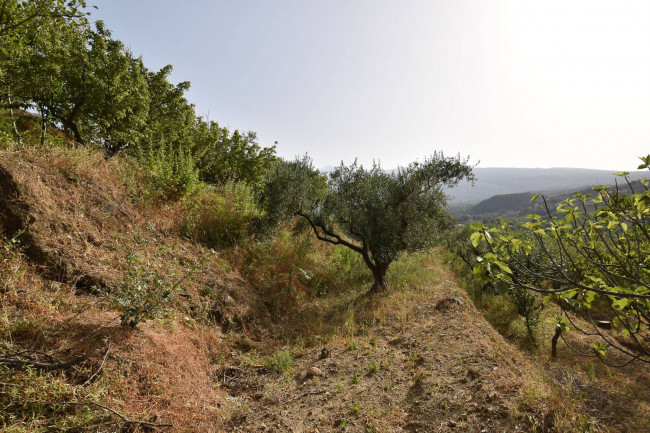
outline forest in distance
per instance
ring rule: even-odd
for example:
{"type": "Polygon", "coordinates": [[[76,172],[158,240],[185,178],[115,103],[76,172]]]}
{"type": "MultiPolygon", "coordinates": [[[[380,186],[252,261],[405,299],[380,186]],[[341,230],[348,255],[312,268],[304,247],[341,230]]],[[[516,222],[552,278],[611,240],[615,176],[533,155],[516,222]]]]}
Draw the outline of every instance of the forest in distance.
{"type": "Polygon", "coordinates": [[[650,155],[629,155],[634,172],[569,168],[491,168],[478,166],[472,155],[436,150],[399,168],[353,163],[318,169],[307,151],[291,159],[278,156],[278,144],[263,145],[255,132],[232,129],[198,114],[188,95],[190,83],[171,81],[172,64],[153,70],[118,39],[85,0],[0,0],[0,408],[0,430],[10,432],[92,431],[103,432],[307,432],[633,432],[650,430],[650,180],[650,155]]]}

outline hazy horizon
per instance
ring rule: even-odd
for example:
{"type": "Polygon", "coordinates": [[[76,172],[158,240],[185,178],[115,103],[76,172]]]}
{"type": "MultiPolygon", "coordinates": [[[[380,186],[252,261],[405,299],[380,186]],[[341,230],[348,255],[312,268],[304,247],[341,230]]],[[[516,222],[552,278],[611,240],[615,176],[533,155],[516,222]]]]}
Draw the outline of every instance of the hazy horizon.
{"type": "Polygon", "coordinates": [[[257,131],[263,146],[279,140],[278,155],[287,158],[308,152],[318,166],[337,165],[340,160],[350,162],[356,157],[367,166],[374,158],[387,167],[404,166],[437,150],[469,156],[486,167],[573,167],[630,171],[638,165],[637,157],[646,154],[650,135],[650,58],[645,53],[650,35],[650,2],[561,1],[403,1],[373,0],[316,2],[243,0],[235,2],[198,0],[185,3],[183,9],[170,0],[96,0],[92,19],[102,19],[152,70],[173,63],[173,80],[193,83],[187,99],[196,104],[197,111],[230,128],[257,131]]]}

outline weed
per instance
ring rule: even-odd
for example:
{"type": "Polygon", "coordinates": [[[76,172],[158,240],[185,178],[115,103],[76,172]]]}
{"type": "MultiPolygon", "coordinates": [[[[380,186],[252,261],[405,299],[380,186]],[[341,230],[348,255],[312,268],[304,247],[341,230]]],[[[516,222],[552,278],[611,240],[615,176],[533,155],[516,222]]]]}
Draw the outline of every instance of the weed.
{"type": "Polygon", "coordinates": [[[346,348],[351,351],[353,350],[357,350],[359,347],[359,345],[357,341],[353,339],[348,339],[346,343],[346,348]]]}
{"type": "Polygon", "coordinates": [[[167,278],[162,276],[147,262],[144,269],[139,268],[140,259],[136,256],[130,254],[126,259],[130,266],[126,276],[122,279],[120,291],[114,299],[122,312],[120,317],[122,326],[134,328],[141,322],[155,318],[163,309],[176,287],[168,282],[167,278]]]}
{"type": "Polygon", "coordinates": [[[367,365],[367,370],[369,374],[373,374],[377,372],[381,369],[381,365],[378,361],[374,360],[367,365]]]}
{"type": "Polygon", "coordinates": [[[355,401],[356,402],[353,402],[350,408],[351,412],[355,414],[359,414],[360,410],[360,408],[359,404],[355,401]]]}
{"type": "Polygon", "coordinates": [[[275,369],[279,373],[285,373],[290,371],[293,364],[293,357],[288,350],[280,350],[272,357],[267,361],[267,366],[275,369]]]}

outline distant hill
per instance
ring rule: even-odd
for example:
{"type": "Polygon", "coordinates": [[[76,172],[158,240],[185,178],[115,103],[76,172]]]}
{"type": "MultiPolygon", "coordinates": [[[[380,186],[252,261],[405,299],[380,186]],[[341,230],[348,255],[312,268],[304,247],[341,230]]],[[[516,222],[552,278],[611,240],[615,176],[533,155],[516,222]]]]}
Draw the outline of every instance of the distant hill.
{"type": "MultiPolygon", "coordinates": [[[[486,222],[499,218],[514,220],[520,219],[531,213],[545,214],[545,210],[541,199],[531,204],[531,198],[535,195],[531,192],[519,193],[497,195],[493,196],[474,205],[462,205],[452,206],[452,212],[461,222],[465,222],[473,220],[478,220],[486,222]]],[[[580,188],[570,189],[560,192],[545,194],[546,203],[553,214],[557,212],[555,210],[558,204],[567,198],[573,197],[577,193],[586,194],[597,194],[593,191],[592,186],[587,186],[580,188]]],[[[640,181],[636,180],[631,182],[632,190],[636,192],[644,191],[640,181]]],[[[627,194],[631,192],[628,185],[619,183],[619,192],[627,194]]]]}
{"type": "MultiPolygon", "coordinates": [[[[529,198],[535,193],[556,194],[576,191],[597,185],[614,184],[616,177],[612,174],[618,170],[605,170],[574,168],[502,168],[487,167],[487,168],[474,168],[476,179],[474,186],[466,181],[453,188],[446,191],[452,198],[451,202],[452,210],[461,210],[465,212],[474,205],[491,197],[521,193],[530,193],[529,198]]],[[[630,179],[637,180],[646,177],[650,177],[650,173],[646,171],[635,171],[630,173],[630,179]]],[[[336,166],[326,166],[319,170],[324,173],[330,173],[336,166]]],[[[518,199],[523,202],[524,194],[518,199]]],[[[396,169],[389,169],[385,172],[391,172],[396,169]]],[[[509,201],[514,199],[509,197],[509,201]]]]}
{"type": "MultiPolygon", "coordinates": [[[[457,206],[477,203],[490,197],[498,195],[529,192],[533,193],[557,193],[566,191],[583,189],[588,186],[607,184],[614,184],[615,178],[613,174],[616,170],[603,170],[572,168],[476,168],[474,172],[476,176],[475,186],[465,182],[447,192],[453,197],[452,205],[457,206]]],[[[636,180],[649,175],[647,171],[635,171],[630,174],[631,179],[636,180]]]]}
{"type": "Polygon", "coordinates": [[[529,206],[533,194],[529,192],[517,193],[512,194],[496,195],[489,198],[468,209],[467,213],[473,215],[489,213],[512,211],[516,211],[529,206]]]}

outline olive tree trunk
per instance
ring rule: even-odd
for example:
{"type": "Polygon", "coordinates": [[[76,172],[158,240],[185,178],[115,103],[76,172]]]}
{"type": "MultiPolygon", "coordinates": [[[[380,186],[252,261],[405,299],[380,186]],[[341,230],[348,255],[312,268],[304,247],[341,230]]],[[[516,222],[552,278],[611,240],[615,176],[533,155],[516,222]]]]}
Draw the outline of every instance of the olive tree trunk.
{"type": "Polygon", "coordinates": [[[388,283],[386,279],[386,275],[388,268],[389,264],[381,263],[376,263],[373,268],[371,268],[374,278],[374,282],[370,292],[377,293],[385,291],[388,289],[388,283]]]}

